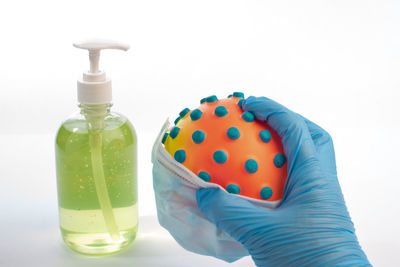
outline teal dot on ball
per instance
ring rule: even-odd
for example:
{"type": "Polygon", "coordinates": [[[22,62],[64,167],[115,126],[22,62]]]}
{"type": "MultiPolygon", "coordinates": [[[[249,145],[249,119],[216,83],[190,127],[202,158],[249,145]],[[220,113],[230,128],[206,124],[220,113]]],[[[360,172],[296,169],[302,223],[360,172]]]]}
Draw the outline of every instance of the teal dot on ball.
{"type": "Polygon", "coordinates": [[[201,170],[198,174],[199,177],[203,180],[207,182],[209,182],[211,180],[211,176],[206,172],[202,171],[201,170]]]}
{"type": "Polygon", "coordinates": [[[176,138],[179,133],[180,129],[179,127],[175,126],[171,129],[170,134],[171,138],[174,139],[176,138]]]}
{"type": "Polygon", "coordinates": [[[181,117],[179,116],[175,119],[174,123],[175,125],[180,121],[181,117]]]}
{"type": "Polygon", "coordinates": [[[240,99],[237,104],[238,105],[240,109],[243,109],[243,105],[244,99],[240,99]]]}
{"type": "Polygon", "coordinates": [[[227,115],[228,113],[227,109],[223,106],[218,106],[217,108],[216,106],[214,113],[215,111],[215,115],[219,117],[223,117],[227,115]]]}
{"type": "Polygon", "coordinates": [[[162,139],[162,143],[165,144],[165,142],[168,136],[168,133],[164,133],[164,135],[162,139]]]}
{"type": "Polygon", "coordinates": [[[203,98],[200,100],[200,104],[202,104],[206,102],[207,100],[207,98],[203,98]]]}
{"type": "Polygon", "coordinates": [[[205,138],[205,133],[203,131],[197,130],[195,131],[194,131],[192,135],[192,139],[194,143],[199,144],[203,142],[205,138]]]}
{"type": "Polygon", "coordinates": [[[256,172],[257,172],[258,168],[258,164],[256,160],[252,159],[248,159],[245,163],[245,168],[248,173],[252,174],[256,172]]]}
{"type": "Polygon", "coordinates": [[[217,96],[213,95],[208,97],[207,97],[206,101],[210,103],[217,102],[218,100],[217,96]]]}
{"type": "Polygon", "coordinates": [[[218,150],[213,153],[213,158],[216,163],[220,164],[224,164],[227,160],[227,153],[221,150],[218,150]]]}
{"type": "Polygon", "coordinates": [[[254,122],[254,115],[250,112],[247,111],[243,113],[241,117],[247,122],[254,122]]]}
{"type": "Polygon", "coordinates": [[[284,155],[280,153],[276,154],[273,160],[274,165],[278,168],[280,168],[286,163],[286,159],[284,155]]]}
{"type": "Polygon", "coordinates": [[[188,108],[186,108],[182,110],[179,114],[180,117],[182,118],[191,110],[188,108]]]}
{"type": "Polygon", "coordinates": [[[263,187],[260,192],[260,197],[265,200],[266,200],[272,197],[273,193],[272,189],[269,187],[263,187]]]}
{"type": "Polygon", "coordinates": [[[186,152],[184,150],[180,149],[181,150],[177,150],[174,154],[174,159],[179,162],[182,163],[185,161],[186,157],[186,152]]]}
{"type": "Polygon", "coordinates": [[[196,121],[200,119],[202,116],[203,112],[201,110],[197,109],[196,109],[192,111],[190,115],[192,121],[196,121]]]}
{"type": "Polygon", "coordinates": [[[244,98],[244,93],[240,92],[234,92],[233,95],[234,97],[243,98],[244,98]]]}
{"type": "Polygon", "coordinates": [[[235,184],[229,184],[226,188],[227,192],[234,194],[236,194],[240,193],[240,187],[235,184]]]}
{"type": "Polygon", "coordinates": [[[260,131],[259,136],[261,140],[265,143],[266,143],[270,142],[271,138],[271,134],[268,130],[264,129],[265,130],[260,131]]]}
{"type": "Polygon", "coordinates": [[[234,127],[230,127],[227,131],[227,135],[229,139],[233,140],[237,140],[240,136],[240,132],[238,128],[234,127]]]}

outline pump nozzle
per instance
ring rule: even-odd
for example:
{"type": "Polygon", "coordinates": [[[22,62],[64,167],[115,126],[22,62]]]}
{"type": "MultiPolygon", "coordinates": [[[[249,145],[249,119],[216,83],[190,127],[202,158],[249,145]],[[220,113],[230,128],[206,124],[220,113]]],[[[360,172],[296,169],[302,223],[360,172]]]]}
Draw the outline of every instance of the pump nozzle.
{"type": "Polygon", "coordinates": [[[84,72],[82,80],[78,80],[78,101],[83,104],[101,104],[110,103],[112,98],[111,85],[111,80],[107,78],[105,72],[99,70],[100,51],[104,49],[117,49],[125,51],[129,50],[129,45],[109,40],[93,39],[73,44],[74,47],[88,50],[89,52],[90,68],[88,72],[84,72]]]}
{"type": "Polygon", "coordinates": [[[89,73],[98,73],[99,71],[99,63],[100,51],[103,49],[117,49],[125,51],[129,50],[129,45],[120,43],[113,41],[109,40],[94,39],[72,44],[74,47],[89,50],[90,69],[89,73]]]}

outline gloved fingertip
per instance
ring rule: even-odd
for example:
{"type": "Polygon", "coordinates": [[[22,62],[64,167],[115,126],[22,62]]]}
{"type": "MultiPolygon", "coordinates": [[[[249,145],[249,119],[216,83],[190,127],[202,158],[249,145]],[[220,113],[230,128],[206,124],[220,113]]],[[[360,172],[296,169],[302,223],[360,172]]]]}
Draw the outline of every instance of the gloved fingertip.
{"type": "Polygon", "coordinates": [[[248,98],[244,100],[242,107],[243,107],[243,110],[248,111],[248,106],[246,105],[251,105],[256,102],[259,101],[270,101],[270,99],[266,97],[261,97],[249,96],[248,98]]]}

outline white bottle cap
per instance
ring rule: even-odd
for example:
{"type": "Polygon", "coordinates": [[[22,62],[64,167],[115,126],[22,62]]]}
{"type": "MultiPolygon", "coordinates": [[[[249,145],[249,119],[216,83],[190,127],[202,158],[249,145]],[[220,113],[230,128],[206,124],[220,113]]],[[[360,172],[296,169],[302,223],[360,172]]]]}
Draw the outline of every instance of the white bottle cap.
{"type": "Polygon", "coordinates": [[[85,49],[89,50],[90,70],[83,73],[82,79],[77,81],[78,95],[78,102],[82,104],[104,104],[111,103],[112,95],[111,80],[107,78],[105,72],[99,70],[99,65],[100,51],[103,49],[117,49],[126,51],[129,49],[129,45],[118,43],[113,41],[105,40],[100,40],[94,39],[78,43],[74,43],[73,46],[77,48],[85,49]]]}

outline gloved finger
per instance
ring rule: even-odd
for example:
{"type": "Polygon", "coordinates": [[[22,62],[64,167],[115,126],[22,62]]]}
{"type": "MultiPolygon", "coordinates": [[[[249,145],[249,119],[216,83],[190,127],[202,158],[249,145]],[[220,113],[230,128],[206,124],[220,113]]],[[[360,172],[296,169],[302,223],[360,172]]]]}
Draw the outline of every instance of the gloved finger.
{"type": "Polygon", "coordinates": [[[215,223],[218,228],[225,231],[239,242],[245,244],[249,237],[250,233],[253,233],[260,224],[267,228],[269,223],[273,224],[271,217],[274,212],[274,210],[261,209],[246,200],[225,192],[218,188],[202,188],[196,191],[196,198],[198,206],[201,211],[211,222],[215,223]]]}
{"type": "Polygon", "coordinates": [[[244,101],[242,106],[244,111],[249,111],[254,114],[257,119],[261,121],[264,121],[274,129],[282,139],[285,154],[288,161],[288,176],[292,175],[294,165],[299,165],[303,162],[316,157],[315,147],[305,121],[297,114],[278,103],[265,97],[255,97],[251,96],[244,101]]]}
{"type": "Polygon", "coordinates": [[[298,114],[305,122],[310,132],[310,133],[315,145],[320,146],[333,141],[332,140],[330,134],[321,127],[315,123],[310,120],[299,114],[298,114]]]}
{"type": "Polygon", "coordinates": [[[323,170],[336,175],[336,164],[334,148],[332,139],[329,133],[321,127],[308,119],[302,116],[303,120],[305,121],[310,133],[312,139],[316,148],[317,156],[321,163],[321,166],[323,170]]]}
{"type": "Polygon", "coordinates": [[[317,202],[321,200],[326,193],[325,190],[329,190],[327,185],[331,179],[323,171],[320,159],[319,161],[315,146],[306,123],[301,116],[278,103],[265,97],[250,97],[244,101],[242,106],[244,110],[252,112],[258,120],[264,121],[274,129],[282,139],[283,148],[287,158],[288,166],[288,176],[285,185],[283,200],[280,207],[308,201],[317,202]]]}

